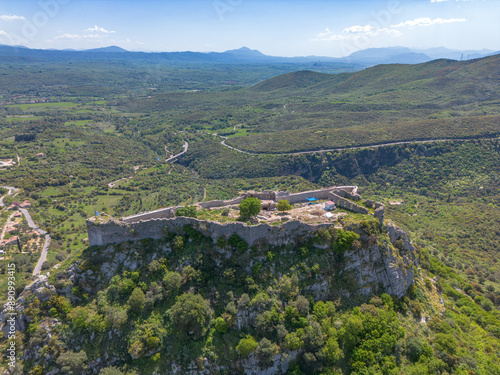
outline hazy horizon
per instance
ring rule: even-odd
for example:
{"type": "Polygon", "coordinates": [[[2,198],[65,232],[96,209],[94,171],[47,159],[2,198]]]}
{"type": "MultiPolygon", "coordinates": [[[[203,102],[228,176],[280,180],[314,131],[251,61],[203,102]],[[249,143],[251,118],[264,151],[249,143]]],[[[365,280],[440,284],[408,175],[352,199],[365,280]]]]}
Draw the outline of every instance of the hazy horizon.
{"type": "Polygon", "coordinates": [[[246,47],[274,56],[318,56],[341,57],[362,49],[400,46],[415,49],[442,47],[454,50],[500,50],[500,26],[497,21],[500,10],[500,2],[491,0],[344,1],[324,1],[280,0],[270,3],[259,0],[218,0],[168,1],[148,0],[140,2],[132,1],[27,0],[22,2],[9,0],[0,4],[0,44],[21,45],[31,48],[84,50],[115,45],[130,51],[155,52],[193,51],[200,52],[219,52],[246,47]]]}

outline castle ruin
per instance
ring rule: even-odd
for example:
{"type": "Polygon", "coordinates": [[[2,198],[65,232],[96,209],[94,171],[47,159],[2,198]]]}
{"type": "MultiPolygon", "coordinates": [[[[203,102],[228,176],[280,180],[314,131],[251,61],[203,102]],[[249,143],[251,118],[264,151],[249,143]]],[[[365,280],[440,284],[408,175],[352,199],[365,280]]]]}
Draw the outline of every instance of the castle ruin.
{"type": "MultiPolygon", "coordinates": [[[[184,226],[189,225],[210,237],[215,241],[221,236],[227,239],[233,234],[237,234],[251,246],[263,241],[273,245],[287,244],[293,237],[305,235],[322,227],[331,226],[333,223],[309,224],[296,220],[277,225],[272,225],[265,223],[250,225],[240,222],[222,223],[175,216],[178,206],[155,210],[117,219],[99,216],[90,218],[86,221],[90,246],[96,245],[100,246],[115,243],[120,243],[130,240],[134,241],[148,238],[159,239],[165,236],[165,231],[181,233],[184,226]]],[[[287,200],[291,205],[304,202],[309,197],[314,197],[321,200],[330,200],[340,207],[356,213],[372,215],[378,219],[380,224],[383,225],[385,206],[381,203],[370,201],[366,201],[365,205],[375,209],[373,214],[365,207],[357,203],[361,199],[357,186],[336,186],[324,189],[294,193],[280,191],[248,192],[236,198],[229,200],[216,200],[197,203],[201,208],[212,209],[237,205],[247,197],[254,197],[264,201],[278,202],[280,200],[287,200]]]]}

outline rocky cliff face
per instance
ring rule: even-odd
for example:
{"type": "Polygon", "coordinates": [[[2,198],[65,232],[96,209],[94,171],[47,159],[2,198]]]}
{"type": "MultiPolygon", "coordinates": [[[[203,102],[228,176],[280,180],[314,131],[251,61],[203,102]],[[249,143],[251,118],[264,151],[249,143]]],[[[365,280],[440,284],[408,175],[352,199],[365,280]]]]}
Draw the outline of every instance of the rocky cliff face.
{"type": "MultiPolygon", "coordinates": [[[[15,323],[16,331],[24,332],[31,321],[30,317],[25,314],[25,309],[30,302],[36,297],[40,303],[48,301],[52,295],[56,294],[56,288],[48,282],[48,277],[45,275],[38,275],[35,280],[31,284],[27,285],[17,299],[16,303],[15,312],[17,313],[15,323]]],[[[0,313],[0,327],[7,335],[8,325],[4,323],[9,316],[9,309],[5,307],[0,313]]]]}
{"type": "Polygon", "coordinates": [[[388,236],[390,241],[373,244],[354,251],[352,250],[345,254],[346,261],[345,272],[352,273],[353,276],[357,278],[357,283],[361,288],[358,292],[365,295],[370,295],[380,290],[383,290],[390,295],[394,295],[400,298],[404,296],[407,290],[414,282],[414,270],[413,268],[416,264],[415,250],[404,231],[400,228],[390,223],[386,227],[388,236]]]}
{"type": "MultiPolygon", "coordinates": [[[[307,296],[312,301],[322,301],[342,299],[349,303],[366,300],[372,295],[383,292],[402,298],[413,282],[416,261],[414,248],[405,231],[390,223],[381,228],[376,219],[366,223],[345,225],[343,229],[330,227],[310,227],[308,232],[302,226],[295,236],[291,235],[281,244],[240,248],[229,245],[225,236],[223,242],[206,235],[200,230],[183,235],[184,250],[175,249],[174,238],[148,239],[87,249],[77,261],[67,269],[56,273],[54,285],[50,284],[47,276],[40,275],[18,298],[18,310],[17,330],[24,333],[32,319],[26,309],[36,298],[42,305],[54,295],[64,296],[75,306],[97,298],[101,290],[106,293],[115,276],[149,273],[155,261],[182,275],[183,284],[186,277],[184,271],[190,267],[199,269],[212,275],[214,284],[221,282],[236,269],[242,270],[238,278],[250,277],[263,283],[259,289],[266,292],[256,300],[235,303],[241,296],[234,299],[235,307],[225,311],[232,330],[242,333],[258,325],[259,316],[275,307],[283,311],[297,293],[307,296]],[[335,239],[339,232],[358,234],[351,247],[340,254],[335,251],[335,239]],[[280,288],[295,290],[289,297],[280,297],[280,288]],[[200,256],[205,257],[207,264],[200,265],[200,256]],[[200,251],[197,255],[191,251],[196,248],[200,251]]],[[[253,353],[237,362],[237,369],[246,374],[283,374],[301,351],[289,350],[276,354],[267,368],[260,368],[256,357],[253,353]]],[[[38,355],[38,349],[47,344],[59,325],[69,323],[47,316],[37,321],[37,345],[25,349],[24,358],[40,364],[47,360],[38,355]]],[[[173,361],[172,373],[198,375],[228,369],[228,364],[211,358],[204,360],[203,371],[194,361],[187,365],[173,361]]],[[[124,360],[111,353],[102,353],[99,359],[88,360],[88,374],[124,360]]],[[[73,351],[81,350],[85,339],[77,335],[64,344],[73,351]]],[[[114,329],[104,333],[102,340],[130,340],[114,329]]],[[[146,300],[151,297],[151,288],[144,284],[146,300]]],[[[202,290],[204,284],[196,285],[189,290],[202,290]]],[[[176,232],[175,236],[180,239],[182,232],[176,232]]],[[[0,317],[5,322],[5,310],[0,317]]],[[[151,350],[148,356],[159,352],[151,350]]]]}

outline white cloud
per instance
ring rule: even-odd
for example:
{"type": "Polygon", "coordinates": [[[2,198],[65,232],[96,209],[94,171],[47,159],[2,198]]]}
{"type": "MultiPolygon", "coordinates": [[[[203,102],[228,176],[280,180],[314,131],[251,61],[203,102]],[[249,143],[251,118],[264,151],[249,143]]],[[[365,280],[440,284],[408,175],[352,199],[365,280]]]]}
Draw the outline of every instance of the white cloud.
{"type": "Polygon", "coordinates": [[[360,25],[356,25],[344,29],[343,32],[344,33],[367,33],[372,32],[376,29],[373,26],[369,25],[362,26],[360,25]]]}
{"type": "Polygon", "coordinates": [[[379,34],[384,34],[395,37],[400,37],[403,35],[401,31],[394,29],[387,28],[383,28],[379,30],[378,31],[379,34]]]}
{"type": "Polygon", "coordinates": [[[406,27],[425,26],[453,23],[462,22],[468,21],[464,18],[452,18],[448,19],[438,18],[432,19],[429,17],[422,17],[411,20],[408,20],[395,25],[391,25],[391,27],[396,28],[406,27]]]}
{"type": "Polygon", "coordinates": [[[323,31],[325,32],[319,33],[315,41],[338,41],[353,40],[358,39],[361,37],[370,37],[370,38],[382,35],[393,37],[398,37],[402,36],[401,31],[395,29],[387,28],[377,28],[371,25],[354,25],[344,29],[341,34],[336,33],[327,28],[323,31]]]}
{"type": "Polygon", "coordinates": [[[107,30],[105,28],[94,25],[94,27],[90,27],[85,30],[85,31],[90,32],[99,32],[108,34],[110,33],[114,33],[117,31],[107,30]]]}
{"type": "Polygon", "coordinates": [[[8,36],[8,33],[2,30],[0,30],[0,36],[8,36]]]}
{"type": "Polygon", "coordinates": [[[24,16],[12,15],[0,15],[0,20],[5,21],[12,21],[25,20],[25,18],[24,16]]]}
{"type": "Polygon", "coordinates": [[[109,38],[109,34],[116,33],[116,31],[108,30],[102,27],[96,25],[88,28],[81,34],[64,33],[55,37],[54,36],[54,40],[95,40],[99,39],[103,40],[109,38]]]}
{"type": "Polygon", "coordinates": [[[76,39],[80,38],[80,35],[75,34],[71,34],[67,33],[65,34],[64,34],[54,37],[54,39],[76,39]]]}
{"type": "Polygon", "coordinates": [[[54,40],[68,39],[69,40],[76,40],[95,39],[100,39],[104,37],[102,35],[94,34],[83,34],[85,35],[73,34],[66,33],[55,37],[54,36],[54,40]]]}

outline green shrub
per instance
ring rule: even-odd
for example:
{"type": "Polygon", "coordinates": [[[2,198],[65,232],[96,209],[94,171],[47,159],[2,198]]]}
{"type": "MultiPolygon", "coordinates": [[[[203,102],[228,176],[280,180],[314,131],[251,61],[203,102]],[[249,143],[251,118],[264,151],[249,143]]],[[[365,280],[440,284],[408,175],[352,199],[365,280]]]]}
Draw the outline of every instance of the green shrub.
{"type": "Polygon", "coordinates": [[[246,357],[251,353],[256,350],[258,344],[255,340],[251,335],[247,335],[245,338],[241,339],[236,347],[237,352],[243,357],[246,357]]]}
{"type": "Polygon", "coordinates": [[[423,352],[422,341],[417,337],[413,336],[408,339],[406,343],[406,350],[408,358],[413,362],[414,362],[418,361],[423,352]]]}
{"type": "Polygon", "coordinates": [[[79,330],[82,331],[86,330],[88,326],[89,309],[85,307],[77,307],[68,315],[71,320],[74,327],[79,330]]]}
{"type": "Polygon", "coordinates": [[[218,333],[223,333],[227,332],[228,328],[229,328],[228,324],[223,317],[218,317],[215,321],[215,328],[218,333]]]}
{"type": "Polygon", "coordinates": [[[141,289],[137,287],[133,291],[128,301],[128,305],[129,305],[131,311],[135,313],[141,313],[145,306],[146,300],[146,299],[145,295],[141,289]]]}
{"type": "Polygon", "coordinates": [[[182,278],[180,274],[174,271],[167,271],[164,276],[163,279],[163,283],[167,292],[169,293],[176,294],[179,290],[182,284],[182,278]]]}
{"type": "Polygon", "coordinates": [[[255,351],[259,364],[261,368],[267,368],[273,364],[274,355],[277,353],[277,349],[276,345],[266,338],[263,338],[259,343],[255,351]]]}
{"type": "Polygon", "coordinates": [[[434,344],[435,348],[439,351],[444,352],[450,355],[454,355],[457,349],[458,345],[458,344],[455,338],[452,334],[438,333],[435,336],[434,340],[434,344]]]}
{"type": "Polygon", "coordinates": [[[189,206],[187,206],[181,207],[176,210],[175,215],[176,216],[192,217],[196,218],[198,213],[196,207],[187,205],[189,206]]]}
{"type": "Polygon", "coordinates": [[[241,218],[246,218],[251,217],[256,215],[260,212],[261,208],[261,203],[259,199],[251,197],[245,199],[239,204],[240,214],[241,218]]]}
{"type": "Polygon", "coordinates": [[[99,373],[99,375],[124,375],[124,373],[118,369],[119,368],[112,366],[114,367],[107,367],[102,369],[99,373]]]}
{"type": "Polygon", "coordinates": [[[359,239],[360,236],[356,233],[351,231],[345,231],[340,228],[337,232],[337,237],[336,241],[332,245],[332,249],[337,253],[341,255],[346,251],[350,249],[354,241],[359,239]]]}
{"type": "Polygon", "coordinates": [[[88,358],[86,353],[82,350],[79,352],[67,351],[59,355],[56,361],[57,364],[64,374],[73,375],[83,374],[87,368],[86,362],[88,358]]]}
{"type": "Polygon", "coordinates": [[[176,302],[169,311],[169,315],[175,328],[176,332],[180,338],[190,338],[197,339],[205,335],[207,330],[207,323],[211,318],[213,313],[208,300],[203,299],[202,295],[191,293],[186,293],[178,297],[176,302]]]}
{"type": "Polygon", "coordinates": [[[220,248],[225,248],[227,244],[226,240],[222,237],[219,237],[216,242],[216,245],[220,248]]]}
{"type": "Polygon", "coordinates": [[[285,347],[290,350],[296,350],[300,349],[304,347],[304,341],[303,341],[301,336],[296,332],[291,332],[286,335],[284,340],[285,344],[285,347]]]}
{"type": "Polygon", "coordinates": [[[184,238],[181,236],[180,235],[176,235],[173,240],[172,245],[174,251],[179,252],[183,250],[184,248],[184,238]]]}
{"type": "Polygon", "coordinates": [[[243,252],[247,250],[248,248],[248,244],[236,233],[235,233],[229,238],[228,243],[229,245],[237,249],[241,252],[243,252]]]}
{"type": "Polygon", "coordinates": [[[292,209],[293,208],[291,204],[290,204],[288,200],[279,200],[277,204],[277,207],[278,211],[287,211],[292,209]]]}

